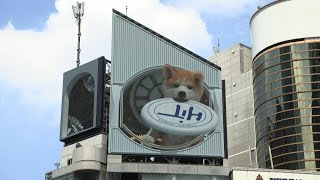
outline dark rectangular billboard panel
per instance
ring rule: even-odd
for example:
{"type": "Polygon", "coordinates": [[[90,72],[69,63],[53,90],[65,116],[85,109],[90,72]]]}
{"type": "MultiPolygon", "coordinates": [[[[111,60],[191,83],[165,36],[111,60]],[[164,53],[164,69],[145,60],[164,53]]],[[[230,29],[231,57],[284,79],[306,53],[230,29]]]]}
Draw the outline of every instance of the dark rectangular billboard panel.
{"type": "Polygon", "coordinates": [[[105,59],[106,58],[102,57],[64,73],[63,78],[62,105],[61,117],[60,140],[66,143],[66,144],[71,143],[92,135],[92,133],[101,133],[101,130],[103,118],[104,87],[105,65],[105,59]]]}

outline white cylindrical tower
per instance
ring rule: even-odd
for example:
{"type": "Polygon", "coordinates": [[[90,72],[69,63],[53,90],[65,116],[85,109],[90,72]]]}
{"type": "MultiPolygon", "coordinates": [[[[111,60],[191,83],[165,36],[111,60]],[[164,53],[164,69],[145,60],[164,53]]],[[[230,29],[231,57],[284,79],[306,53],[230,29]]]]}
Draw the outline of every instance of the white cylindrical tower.
{"type": "Polygon", "coordinates": [[[252,17],[250,22],[250,26],[252,39],[252,52],[254,57],[260,52],[264,49],[273,45],[277,44],[281,42],[288,41],[296,39],[312,37],[320,37],[320,0],[277,0],[259,9],[252,17]]]}
{"type": "Polygon", "coordinates": [[[252,40],[253,74],[253,84],[255,115],[256,140],[258,166],[263,168],[290,169],[320,170],[320,55],[320,23],[319,19],[320,15],[320,0],[277,0],[259,9],[251,18],[250,24],[252,40]]]}

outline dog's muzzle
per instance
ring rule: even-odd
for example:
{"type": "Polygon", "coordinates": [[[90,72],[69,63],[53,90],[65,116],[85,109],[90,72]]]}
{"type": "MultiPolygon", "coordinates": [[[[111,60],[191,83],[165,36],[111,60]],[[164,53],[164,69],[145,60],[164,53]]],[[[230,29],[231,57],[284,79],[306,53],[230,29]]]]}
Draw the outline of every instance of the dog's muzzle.
{"type": "Polygon", "coordinates": [[[182,91],[179,91],[178,96],[179,94],[179,98],[184,99],[185,99],[186,95],[186,92],[182,91]]]}

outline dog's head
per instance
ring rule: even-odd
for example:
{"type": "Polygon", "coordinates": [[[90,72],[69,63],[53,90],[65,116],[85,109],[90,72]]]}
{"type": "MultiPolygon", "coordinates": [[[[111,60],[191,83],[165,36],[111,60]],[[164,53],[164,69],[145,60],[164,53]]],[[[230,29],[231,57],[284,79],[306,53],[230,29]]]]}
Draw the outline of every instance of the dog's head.
{"type": "Polygon", "coordinates": [[[163,75],[164,79],[163,84],[163,88],[164,96],[167,97],[171,97],[178,100],[185,101],[189,100],[200,101],[201,97],[203,93],[203,83],[204,77],[203,73],[199,72],[192,72],[187,70],[183,70],[177,69],[167,64],[165,65],[164,66],[163,75]]]}

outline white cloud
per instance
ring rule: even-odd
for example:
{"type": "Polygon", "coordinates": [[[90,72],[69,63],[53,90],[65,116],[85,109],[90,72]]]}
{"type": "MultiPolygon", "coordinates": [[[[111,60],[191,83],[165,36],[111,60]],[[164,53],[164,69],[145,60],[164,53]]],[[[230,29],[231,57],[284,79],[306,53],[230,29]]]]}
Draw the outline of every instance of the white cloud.
{"type": "MultiPolygon", "coordinates": [[[[26,30],[18,30],[9,22],[7,26],[0,30],[0,65],[1,69],[0,74],[0,81],[4,81],[14,88],[20,90],[25,102],[32,105],[55,105],[60,104],[61,99],[62,73],[76,66],[77,28],[71,7],[75,4],[76,0],[56,0],[56,6],[57,12],[50,15],[45,27],[42,31],[26,30]]],[[[85,0],[85,14],[82,21],[81,56],[81,64],[101,56],[111,59],[111,29],[112,13],[111,9],[114,8],[125,14],[125,6],[128,6],[128,16],[138,21],[163,35],[196,52],[203,52],[211,50],[211,37],[207,30],[205,24],[198,13],[191,9],[184,9],[168,6],[161,4],[159,0],[139,0],[135,1],[125,0],[85,0]]]]}
{"type": "MultiPolygon", "coordinates": [[[[45,27],[42,31],[27,30],[18,30],[8,21],[8,25],[0,30],[0,83],[2,81],[11,87],[19,90],[24,98],[20,101],[33,105],[59,105],[61,101],[62,79],[63,72],[67,71],[75,67],[76,63],[77,31],[77,26],[72,11],[71,6],[75,4],[77,0],[56,0],[55,4],[57,12],[50,15],[45,27]]],[[[248,6],[253,6],[258,0],[228,0],[169,0],[164,4],[157,0],[84,0],[85,4],[85,14],[82,21],[81,56],[81,64],[99,57],[104,56],[110,60],[111,54],[111,39],[112,7],[125,14],[125,7],[128,6],[128,16],[134,19],[178,43],[197,53],[203,54],[207,54],[212,51],[212,37],[209,33],[205,23],[201,17],[201,13],[212,13],[214,19],[217,12],[223,14],[242,12],[248,6]]],[[[262,0],[265,2],[271,0],[262,0]]]]}
{"type": "Polygon", "coordinates": [[[273,0],[164,0],[166,4],[171,5],[175,7],[182,8],[191,8],[196,10],[197,12],[204,13],[218,16],[215,18],[219,18],[219,16],[228,17],[232,17],[237,16],[244,13],[251,13],[252,9],[256,9],[258,6],[262,6],[272,1],[273,0]]]}

